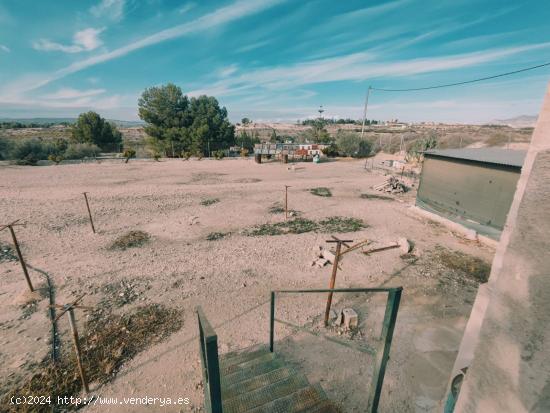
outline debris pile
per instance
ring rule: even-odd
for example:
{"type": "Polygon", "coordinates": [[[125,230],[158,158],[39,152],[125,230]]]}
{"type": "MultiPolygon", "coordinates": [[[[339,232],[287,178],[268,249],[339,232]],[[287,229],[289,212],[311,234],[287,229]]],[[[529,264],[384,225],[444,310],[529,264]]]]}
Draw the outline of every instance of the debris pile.
{"type": "Polygon", "coordinates": [[[335,259],[335,254],[329,250],[325,249],[323,246],[319,246],[314,249],[315,255],[315,259],[311,262],[311,266],[316,266],[321,268],[328,264],[332,264],[335,259]]]}
{"type": "Polygon", "coordinates": [[[397,194],[404,193],[408,191],[408,187],[400,180],[394,176],[390,176],[387,180],[383,182],[383,183],[373,187],[374,189],[379,191],[393,194],[397,194]]]}

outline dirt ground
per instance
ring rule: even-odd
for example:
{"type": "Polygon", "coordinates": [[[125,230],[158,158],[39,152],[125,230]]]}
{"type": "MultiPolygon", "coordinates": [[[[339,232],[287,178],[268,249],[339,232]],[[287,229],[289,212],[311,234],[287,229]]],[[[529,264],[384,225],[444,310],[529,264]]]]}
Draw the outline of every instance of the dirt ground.
{"type": "MultiPolygon", "coordinates": [[[[219,336],[221,354],[269,341],[269,292],[274,289],[327,288],[332,268],[311,266],[315,248],[325,244],[330,234],[312,233],[249,237],[241,232],[255,225],[284,221],[284,214],[272,214],[269,209],[284,200],[284,185],[289,185],[289,207],[307,219],[318,220],[332,216],[361,218],[369,227],[340,236],[357,241],[371,239],[375,247],[404,236],[414,243],[413,256],[401,257],[398,248],[367,256],[357,251],[345,255],[336,287],[404,286],[380,407],[381,412],[433,412],[442,398],[477,289],[476,281],[447,267],[438,257],[439,245],[490,261],[495,251],[476,242],[464,240],[440,225],[414,215],[408,208],[414,203],[415,190],[391,200],[359,197],[386,179],[380,170],[366,171],[361,160],[285,165],[276,162],[257,165],[253,160],[227,159],[222,161],[192,160],[109,162],[39,167],[0,166],[0,208],[3,224],[19,218],[28,225],[15,228],[34,284],[44,286],[46,272],[54,285],[56,303],[66,303],[86,292],[83,305],[92,306],[107,298],[120,314],[142,304],[159,303],[183,311],[183,329],[133,358],[108,385],[91,384],[91,392],[102,397],[189,397],[190,406],[87,406],[85,412],[199,411],[203,401],[196,321],[192,310],[200,304],[219,336]],[[125,249],[109,248],[116,238],[136,229],[150,235],[141,245],[125,249]],[[97,233],[91,231],[82,192],[88,191],[97,233]],[[307,190],[316,187],[328,187],[333,197],[318,197],[307,190]],[[226,235],[206,240],[212,232],[226,235]]],[[[365,412],[371,375],[385,301],[384,295],[335,295],[334,308],[353,307],[359,313],[360,333],[352,337],[320,326],[326,298],[322,293],[283,297],[277,302],[277,317],[316,333],[277,323],[275,349],[304,372],[312,382],[320,382],[329,397],[341,405],[345,412],[365,412]],[[323,333],[352,345],[346,346],[322,338],[323,333]]],[[[43,293],[33,305],[26,305],[26,284],[18,262],[6,246],[12,245],[8,230],[0,232],[0,387],[2,392],[34,371],[50,351],[49,338],[48,300],[43,293]]],[[[61,347],[71,347],[66,318],[60,319],[61,347]]],[[[79,326],[86,320],[85,312],[76,312],[79,326]]]]}

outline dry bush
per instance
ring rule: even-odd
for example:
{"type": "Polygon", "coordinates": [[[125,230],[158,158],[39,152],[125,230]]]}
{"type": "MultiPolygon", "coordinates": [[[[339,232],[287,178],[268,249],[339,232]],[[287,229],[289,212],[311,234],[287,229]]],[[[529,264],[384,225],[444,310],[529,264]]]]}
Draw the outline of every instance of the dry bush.
{"type": "Polygon", "coordinates": [[[329,188],[323,187],[319,187],[315,188],[312,188],[308,191],[314,195],[320,196],[323,197],[332,197],[332,194],[329,188]]]}
{"type": "MultiPolygon", "coordinates": [[[[112,379],[123,364],[148,347],[161,341],[181,328],[183,321],[181,312],[158,305],[150,305],[136,308],[132,313],[119,316],[109,314],[103,317],[100,311],[94,312],[85,326],[81,341],[83,367],[89,382],[106,383],[112,379]]],[[[81,391],[82,385],[71,346],[66,345],[66,352],[61,355],[61,361],[54,364],[49,360],[42,363],[38,372],[7,393],[0,405],[0,411],[9,413],[22,412],[51,412],[54,405],[60,410],[74,410],[77,406],[57,405],[57,397],[76,396],[81,391]],[[8,403],[12,396],[22,397],[39,396],[51,397],[51,404],[37,405],[12,405],[8,403]]]]}
{"type": "Polygon", "coordinates": [[[209,206],[214,204],[220,202],[220,199],[218,198],[208,198],[201,201],[200,204],[204,206],[209,206]]]}
{"type": "Polygon", "coordinates": [[[367,226],[361,219],[346,217],[332,216],[319,221],[315,221],[304,218],[298,218],[284,222],[263,224],[251,228],[242,232],[246,235],[251,236],[275,235],[290,234],[298,234],[310,232],[329,233],[342,233],[359,231],[367,226]]]}
{"type": "Polygon", "coordinates": [[[131,231],[119,237],[111,244],[110,249],[115,249],[124,250],[128,248],[137,247],[141,246],[147,242],[150,238],[149,234],[143,231],[131,231]]]}
{"type": "Polygon", "coordinates": [[[436,251],[436,255],[442,264],[448,268],[462,273],[468,277],[480,283],[484,283],[488,281],[492,265],[479,258],[458,251],[450,250],[439,246],[436,251]]]}

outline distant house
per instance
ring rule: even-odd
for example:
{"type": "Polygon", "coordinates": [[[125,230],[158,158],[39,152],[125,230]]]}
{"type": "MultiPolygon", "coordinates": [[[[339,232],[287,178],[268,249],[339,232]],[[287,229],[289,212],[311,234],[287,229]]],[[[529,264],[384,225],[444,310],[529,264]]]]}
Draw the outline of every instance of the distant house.
{"type": "Polygon", "coordinates": [[[522,151],[489,148],[471,149],[461,149],[431,150],[424,153],[424,159],[416,201],[417,206],[445,217],[493,238],[498,239],[503,228],[514,195],[526,152],[522,151]]]}

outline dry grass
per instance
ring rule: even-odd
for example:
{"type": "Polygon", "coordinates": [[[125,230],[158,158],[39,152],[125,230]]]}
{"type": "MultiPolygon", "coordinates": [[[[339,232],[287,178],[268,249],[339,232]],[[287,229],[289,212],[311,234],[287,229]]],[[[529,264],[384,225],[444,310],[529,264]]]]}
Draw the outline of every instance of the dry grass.
{"type": "Polygon", "coordinates": [[[332,194],[330,189],[325,187],[318,187],[316,188],[312,188],[308,191],[314,195],[324,197],[332,197],[332,194]]]}
{"type": "Polygon", "coordinates": [[[364,199],[381,200],[394,201],[394,198],[387,196],[375,194],[369,194],[365,193],[360,195],[360,198],[364,199]]]}
{"type": "Polygon", "coordinates": [[[442,247],[436,248],[436,256],[444,266],[452,270],[460,272],[469,278],[480,283],[484,283],[487,282],[490,274],[491,265],[482,259],[469,255],[463,253],[459,251],[450,250],[442,247]]]}
{"type": "MultiPolygon", "coordinates": [[[[81,339],[81,346],[83,354],[83,366],[90,383],[105,383],[112,380],[122,365],[141,351],[165,338],[180,329],[183,323],[183,318],[180,312],[157,305],[149,305],[136,308],[132,313],[119,316],[112,315],[102,316],[100,312],[95,312],[87,323],[81,339]]],[[[50,412],[54,405],[60,410],[74,410],[75,406],[57,406],[57,397],[76,396],[83,389],[77,370],[74,354],[70,351],[73,347],[68,343],[64,347],[68,351],[62,355],[62,360],[55,365],[49,360],[42,363],[40,370],[18,387],[11,390],[1,402],[0,412],[50,412]],[[9,405],[10,396],[51,396],[52,405],[9,405]]]]}
{"type": "Polygon", "coordinates": [[[219,240],[224,238],[230,235],[230,232],[212,232],[207,235],[206,240],[211,241],[219,240]]]}
{"type": "Polygon", "coordinates": [[[221,201],[217,198],[208,198],[201,201],[200,204],[204,206],[209,206],[219,202],[221,201]]]}
{"type": "Polygon", "coordinates": [[[150,238],[149,234],[143,231],[131,231],[119,237],[111,244],[110,249],[115,249],[124,250],[128,248],[137,247],[141,246],[147,242],[150,238]]]}
{"type": "Polygon", "coordinates": [[[346,217],[333,216],[316,222],[305,218],[298,218],[284,222],[263,224],[253,227],[242,232],[246,235],[251,236],[277,235],[288,234],[298,234],[310,232],[331,233],[340,233],[355,232],[367,226],[361,219],[346,217]]]}

